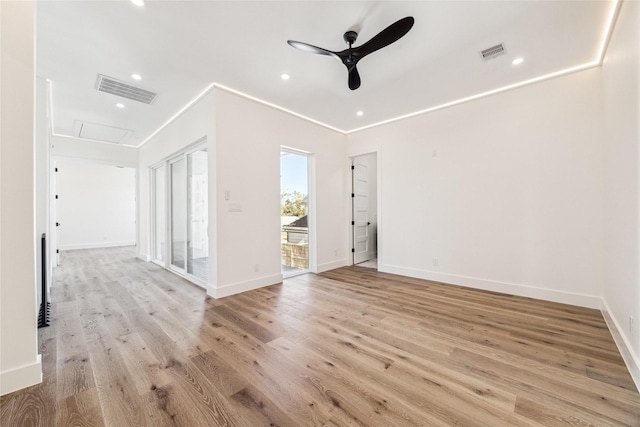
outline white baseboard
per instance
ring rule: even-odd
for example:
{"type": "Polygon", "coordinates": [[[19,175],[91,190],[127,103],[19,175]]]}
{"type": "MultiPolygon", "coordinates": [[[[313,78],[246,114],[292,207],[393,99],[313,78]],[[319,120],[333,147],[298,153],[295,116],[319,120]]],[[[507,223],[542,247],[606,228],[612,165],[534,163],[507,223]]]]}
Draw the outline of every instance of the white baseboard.
{"type": "Polygon", "coordinates": [[[640,359],[639,355],[635,353],[631,344],[627,336],[623,332],[624,330],[614,317],[610,314],[611,311],[606,301],[603,298],[601,308],[601,312],[608,327],[625,363],[638,390],[640,390],[640,359]]]}
{"type": "Polygon", "coordinates": [[[58,249],[62,251],[69,250],[89,249],[104,248],[114,247],[129,246],[135,246],[136,242],[133,240],[131,241],[119,241],[105,242],[85,243],[77,244],[59,245],[58,249]]]}
{"type": "Polygon", "coordinates": [[[283,278],[282,274],[275,274],[277,275],[265,276],[247,281],[234,283],[218,287],[214,287],[210,285],[207,286],[207,294],[216,299],[255,289],[275,284],[282,282],[283,278]]]}
{"type": "Polygon", "coordinates": [[[206,292],[207,296],[215,298],[216,291],[216,287],[210,283],[208,283],[206,288],[206,292]]]}
{"type": "MultiPolygon", "coordinates": [[[[152,261],[152,259],[150,255],[138,252],[136,255],[137,258],[143,261],[148,262],[152,261]]],[[[163,268],[165,267],[163,266],[162,266],[163,268]]]]}
{"type": "Polygon", "coordinates": [[[38,384],[42,382],[42,372],[41,355],[37,355],[36,361],[34,363],[4,372],[0,373],[0,395],[4,395],[30,386],[38,384]]]}
{"type": "Polygon", "coordinates": [[[320,273],[338,268],[343,267],[347,265],[346,261],[343,259],[331,262],[317,265],[316,273],[320,273]]]}
{"type": "Polygon", "coordinates": [[[582,294],[566,292],[520,284],[501,282],[484,279],[409,268],[396,266],[385,264],[378,264],[378,271],[440,282],[514,295],[573,305],[596,309],[600,309],[602,305],[600,297],[582,294]]]}

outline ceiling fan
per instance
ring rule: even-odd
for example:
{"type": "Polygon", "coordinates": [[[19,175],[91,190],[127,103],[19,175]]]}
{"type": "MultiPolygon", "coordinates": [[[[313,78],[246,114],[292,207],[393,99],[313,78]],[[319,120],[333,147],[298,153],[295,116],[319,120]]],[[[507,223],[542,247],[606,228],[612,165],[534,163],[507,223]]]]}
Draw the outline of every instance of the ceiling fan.
{"type": "Polygon", "coordinates": [[[321,48],[305,43],[292,40],[286,42],[293,47],[307,52],[330,56],[342,62],[346,67],[348,71],[348,84],[350,89],[354,90],[360,87],[361,81],[356,65],[359,61],[367,55],[393,43],[405,35],[412,27],[414,23],[414,17],[405,17],[392,24],[383,30],[367,42],[357,47],[352,46],[357,39],[358,33],[354,31],[348,31],[344,33],[344,40],[350,47],[340,52],[335,52],[321,48]]]}

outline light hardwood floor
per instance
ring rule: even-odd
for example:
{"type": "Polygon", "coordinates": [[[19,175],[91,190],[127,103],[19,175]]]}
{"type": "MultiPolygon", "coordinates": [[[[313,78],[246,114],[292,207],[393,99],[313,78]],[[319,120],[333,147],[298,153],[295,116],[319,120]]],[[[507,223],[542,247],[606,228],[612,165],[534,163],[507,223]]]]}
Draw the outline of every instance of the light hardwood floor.
{"type": "Polygon", "coordinates": [[[63,252],[61,267],[56,270],[52,293],[52,326],[40,330],[40,349],[43,355],[44,383],[0,398],[1,426],[279,426],[451,426],[552,426],[557,425],[640,426],[640,399],[599,311],[396,276],[361,267],[344,268],[318,275],[309,274],[288,279],[284,283],[218,300],[206,298],[204,291],[154,265],[135,259],[130,248],[63,252]]]}

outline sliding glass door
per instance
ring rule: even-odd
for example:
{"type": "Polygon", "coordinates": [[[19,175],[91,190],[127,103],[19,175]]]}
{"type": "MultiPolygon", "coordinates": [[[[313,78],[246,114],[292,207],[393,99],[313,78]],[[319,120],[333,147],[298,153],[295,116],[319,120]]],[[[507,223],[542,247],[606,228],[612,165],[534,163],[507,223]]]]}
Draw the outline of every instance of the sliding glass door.
{"type": "Polygon", "coordinates": [[[171,178],[171,202],[170,206],[171,210],[171,252],[170,263],[171,267],[179,271],[184,272],[186,263],[187,223],[187,170],[185,157],[170,162],[171,178]]]}
{"type": "Polygon", "coordinates": [[[207,232],[208,226],[208,158],[206,149],[202,149],[188,154],[187,158],[188,162],[188,217],[187,262],[187,272],[192,275],[202,280],[206,281],[208,277],[208,236],[207,232]]]}
{"type": "Polygon", "coordinates": [[[207,148],[201,147],[184,152],[157,166],[152,169],[153,203],[153,244],[152,255],[155,262],[201,285],[206,285],[208,278],[208,157],[207,148]]]}

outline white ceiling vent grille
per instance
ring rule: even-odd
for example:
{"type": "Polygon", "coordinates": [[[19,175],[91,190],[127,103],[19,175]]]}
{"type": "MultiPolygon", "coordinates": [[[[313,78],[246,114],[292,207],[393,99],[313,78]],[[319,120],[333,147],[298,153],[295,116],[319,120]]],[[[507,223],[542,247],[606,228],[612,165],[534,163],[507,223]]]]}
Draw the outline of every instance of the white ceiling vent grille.
{"type": "Polygon", "coordinates": [[[154,101],[158,94],[151,91],[140,88],[104,75],[99,74],[96,83],[96,90],[147,104],[150,104],[154,101]]]}
{"type": "Polygon", "coordinates": [[[505,53],[506,53],[506,49],[504,43],[500,43],[502,44],[499,44],[483,50],[480,53],[481,56],[483,61],[485,61],[489,59],[492,59],[505,53]]]}

